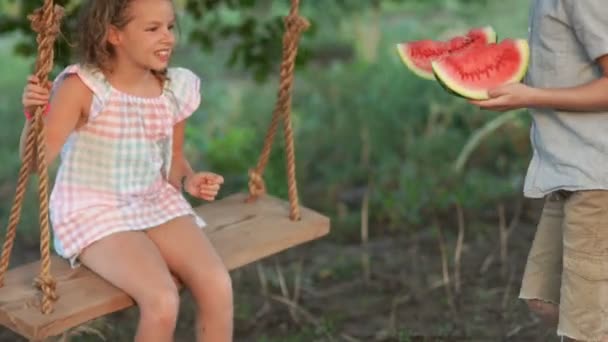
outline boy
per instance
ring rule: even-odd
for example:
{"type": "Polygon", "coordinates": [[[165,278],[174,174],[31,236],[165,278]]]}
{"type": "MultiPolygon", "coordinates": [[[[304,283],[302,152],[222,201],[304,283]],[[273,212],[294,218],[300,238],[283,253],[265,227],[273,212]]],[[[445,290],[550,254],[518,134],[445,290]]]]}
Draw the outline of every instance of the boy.
{"type": "Polygon", "coordinates": [[[490,91],[490,99],[470,102],[485,109],[502,111],[529,107],[533,120],[530,134],[533,154],[525,180],[524,193],[527,198],[545,198],[545,204],[524,272],[520,297],[526,301],[531,309],[548,322],[557,325],[557,335],[579,341],[608,341],[608,3],[604,0],[533,0],[530,12],[530,66],[525,84],[512,84],[490,91]]]}

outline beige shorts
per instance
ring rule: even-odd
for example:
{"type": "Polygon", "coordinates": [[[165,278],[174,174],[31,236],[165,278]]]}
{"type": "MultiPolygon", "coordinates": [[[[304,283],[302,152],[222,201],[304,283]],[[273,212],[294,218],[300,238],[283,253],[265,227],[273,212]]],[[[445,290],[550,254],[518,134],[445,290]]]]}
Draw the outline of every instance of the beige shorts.
{"type": "Polygon", "coordinates": [[[603,336],[608,336],[608,191],[560,191],[547,196],[537,230],[528,258],[524,273],[520,295],[521,299],[538,299],[548,302],[559,304],[559,321],[557,334],[583,341],[598,341],[603,336]]]}

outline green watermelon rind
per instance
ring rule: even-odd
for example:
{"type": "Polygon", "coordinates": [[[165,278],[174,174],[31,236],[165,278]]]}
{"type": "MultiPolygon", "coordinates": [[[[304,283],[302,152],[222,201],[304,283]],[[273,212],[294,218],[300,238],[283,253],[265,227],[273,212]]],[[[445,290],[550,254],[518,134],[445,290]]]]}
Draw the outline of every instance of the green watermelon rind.
{"type": "Polygon", "coordinates": [[[396,44],[396,48],[402,61],[407,67],[409,69],[415,74],[420,77],[429,80],[434,80],[435,78],[432,72],[428,72],[416,66],[412,59],[409,58],[405,52],[404,44],[396,44]]]}
{"type": "Polygon", "coordinates": [[[482,28],[482,29],[488,39],[488,44],[497,42],[498,37],[497,33],[492,26],[486,26],[482,28]]]}
{"type": "Polygon", "coordinates": [[[438,77],[434,72],[433,74],[438,83],[444,90],[450,94],[461,98],[465,98],[465,97],[458,93],[457,93],[451,89],[442,81],[440,77],[438,77]]]}
{"type": "MultiPolygon", "coordinates": [[[[458,80],[452,78],[445,72],[441,66],[440,61],[433,61],[431,64],[433,69],[433,73],[441,86],[447,89],[451,93],[453,93],[461,97],[472,100],[485,100],[489,98],[487,90],[481,90],[477,91],[468,89],[465,87],[458,84],[458,80]]],[[[522,62],[519,68],[509,80],[504,83],[517,83],[521,81],[525,75],[527,71],[529,63],[529,46],[527,40],[523,39],[515,39],[515,44],[521,55],[522,62]]]]}
{"type": "MultiPolygon", "coordinates": [[[[432,71],[429,72],[416,66],[414,62],[405,52],[405,43],[400,43],[395,46],[398,53],[403,63],[416,75],[424,79],[429,80],[437,80],[435,73],[432,71]]],[[[488,43],[496,43],[498,38],[496,32],[492,26],[488,25],[480,28],[484,33],[486,37],[488,43]]]]}

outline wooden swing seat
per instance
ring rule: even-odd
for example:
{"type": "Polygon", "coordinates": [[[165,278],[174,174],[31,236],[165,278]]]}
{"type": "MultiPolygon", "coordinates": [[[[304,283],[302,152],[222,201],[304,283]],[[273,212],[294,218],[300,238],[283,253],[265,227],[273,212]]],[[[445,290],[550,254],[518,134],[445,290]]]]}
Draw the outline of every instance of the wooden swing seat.
{"type": "MultiPolygon", "coordinates": [[[[57,256],[52,256],[51,272],[57,281],[58,300],[54,304],[52,314],[42,314],[40,308],[40,294],[31,284],[40,269],[39,261],[14,268],[7,272],[4,286],[0,288],[0,324],[29,339],[35,341],[58,335],[66,330],[102,316],[133,306],[134,302],[128,295],[83,266],[73,270],[65,260],[57,256]]],[[[300,244],[322,237],[329,232],[330,223],[328,218],[305,207],[301,207],[301,220],[293,221],[288,217],[289,203],[268,195],[261,196],[255,202],[245,203],[247,194],[238,193],[218,201],[195,208],[196,212],[205,218],[208,226],[204,228],[228,269],[233,270],[300,244]]]]}

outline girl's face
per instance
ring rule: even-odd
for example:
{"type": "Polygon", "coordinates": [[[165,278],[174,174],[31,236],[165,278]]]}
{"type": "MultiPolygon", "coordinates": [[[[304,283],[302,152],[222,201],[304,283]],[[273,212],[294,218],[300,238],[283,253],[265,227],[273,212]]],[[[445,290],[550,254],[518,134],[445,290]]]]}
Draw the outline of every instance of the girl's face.
{"type": "Polygon", "coordinates": [[[173,31],[175,23],[175,16],[172,0],[133,0],[128,7],[130,21],[123,29],[119,30],[115,28],[110,28],[108,40],[115,47],[117,59],[126,59],[131,63],[139,67],[159,71],[167,68],[175,43],[175,36],[173,31]]]}

